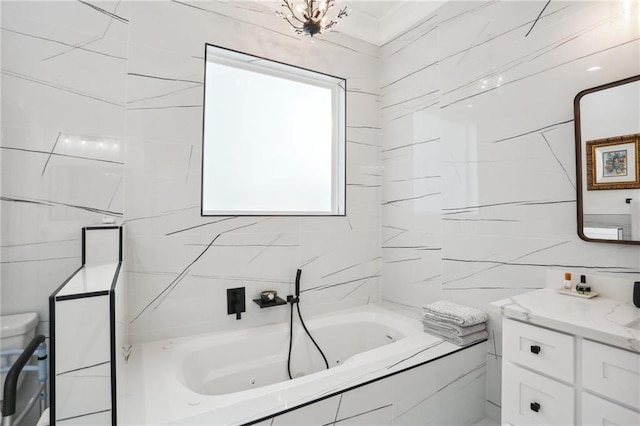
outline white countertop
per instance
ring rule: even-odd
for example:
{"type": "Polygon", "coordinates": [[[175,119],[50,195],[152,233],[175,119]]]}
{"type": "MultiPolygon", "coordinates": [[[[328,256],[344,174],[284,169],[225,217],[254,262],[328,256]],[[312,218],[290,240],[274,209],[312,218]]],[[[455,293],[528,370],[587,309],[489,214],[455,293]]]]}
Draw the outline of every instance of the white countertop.
{"type": "Polygon", "coordinates": [[[635,307],[631,302],[625,302],[600,296],[589,299],[574,297],[561,294],[554,288],[545,288],[494,302],[491,305],[491,309],[505,317],[511,318],[590,339],[640,353],[640,308],[635,307]],[[627,326],[635,322],[633,327],[627,326]]]}

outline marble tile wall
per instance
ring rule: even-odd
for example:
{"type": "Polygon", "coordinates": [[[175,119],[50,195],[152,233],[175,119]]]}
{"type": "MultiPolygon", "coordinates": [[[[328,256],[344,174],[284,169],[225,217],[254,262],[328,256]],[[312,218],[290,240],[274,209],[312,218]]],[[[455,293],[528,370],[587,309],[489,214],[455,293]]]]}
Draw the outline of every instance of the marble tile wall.
{"type": "Polygon", "coordinates": [[[226,288],[246,286],[248,298],[256,298],[262,290],[273,289],[284,295],[292,292],[296,268],[302,268],[302,311],[313,312],[366,303],[380,298],[380,211],[378,47],[334,32],[312,43],[290,32],[286,24],[271,11],[271,4],[215,1],[6,2],[2,3],[2,313],[36,310],[47,323],[46,297],[80,264],[80,229],[109,217],[125,224],[127,277],[130,284],[129,313],[131,338],[143,340],[214,329],[244,327],[287,319],[285,307],[262,311],[249,300],[242,322],[226,314],[226,288]],[[348,79],[347,216],[339,218],[217,217],[201,218],[199,213],[204,43],[210,43],[344,77],[348,79]]]}
{"type": "MultiPolygon", "coordinates": [[[[310,44],[289,33],[263,3],[219,2],[20,2],[2,1],[2,137],[0,149],[2,172],[2,313],[34,310],[47,322],[46,298],[80,263],[80,227],[98,222],[105,216],[125,222],[130,328],[134,339],[147,340],[188,332],[243,327],[286,319],[284,308],[261,312],[250,301],[242,322],[226,315],[224,295],[227,287],[246,286],[248,298],[267,288],[288,294],[297,267],[303,268],[303,310],[314,312],[383,298],[415,307],[442,297],[477,306],[545,285],[546,268],[638,277],[638,251],[635,247],[582,242],[576,235],[572,100],[581,89],[640,73],[637,2],[626,16],[621,2],[550,2],[484,2],[450,2],[380,49],[335,32],[310,44]],[[200,218],[198,202],[204,42],[217,44],[348,78],[348,216],[344,218],[200,218]],[[603,67],[599,72],[586,72],[593,64],[603,67]]],[[[488,364],[489,407],[499,408],[500,326],[493,318],[488,364]]]]}
{"type": "MultiPolygon", "coordinates": [[[[547,269],[639,278],[639,250],[634,246],[585,243],[576,234],[576,211],[573,100],[578,91],[640,73],[639,11],[637,2],[551,2],[450,2],[381,49],[382,138],[382,225],[383,297],[416,307],[440,297],[487,309],[489,302],[545,286],[547,269]],[[599,71],[587,72],[588,68],[599,65],[599,71]]],[[[499,317],[490,320],[488,368],[488,412],[496,418],[500,408],[501,335],[499,317]]]]}
{"type": "Polygon", "coordinates": [[[146,340],[208,330],[245,327],[288,319],[288,310],[285,306],[262,310],[249,299],[258,298],[261,291],[272,289],[284,296],[292,293],[296,269],[302,268],[302,311],[312,312],[366,303],[380,298],[380,211],[378,52],[377,47],[337,33],[331,33],[311,43],[290,32],[288,26],[272,12],[267,2],[131,2],[127,83],[127,123],[124,197],[129,285],[130,332],[133,340],[146,340]],[[330,218],[292,217],[200,217],[200,179],[204,42],[347,78],[347,216],[330,218]],[[226,313],[226,288],[246,287],[247,310],[240,322],[226,313]]]}
{"type": "Polygon", "coordinates": [[[81,264],[81,227],[100,223],[104,217],[121,221],[123,216],[123,178],[126,93],[128,6],[125,2],[105,2],[97,6],[84,2],[35,2],[3,1],[1,5],[1,81],[2,99],[0,121],[1,206],[1,310],[3,314],[37,311],[41,320],[38,332],[48,335],[47,297],[81,264]]]}
{"type": "Polygon", "coordinates": [[[342,424],[351,425],[473,425],[484,417],[484,398],[486,374],[485,347],[484,343],[402,372],[398,374],[367,384],[320,401],[262,421],[256,424],[261,426],[274,425],[342,424]]]}
{"type": "Polygon", "coordinates": [[[110,425],[115,412],[112,400],[111,354],[110,347],[110,295],[83,297],[55,302],[55,390],[55,409],[53,422],[61,424],[110,425]]]}

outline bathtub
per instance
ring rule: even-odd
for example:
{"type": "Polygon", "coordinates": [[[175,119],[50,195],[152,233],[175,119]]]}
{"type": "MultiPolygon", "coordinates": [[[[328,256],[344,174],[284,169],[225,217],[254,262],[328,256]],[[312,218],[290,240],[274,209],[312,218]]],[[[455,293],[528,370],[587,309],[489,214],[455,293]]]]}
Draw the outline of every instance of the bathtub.
{"type": "Polygon", "coordinates": [[[456,352],[462,349],[424,332],[420,321],[375,305],[367,306],[306,318],[305,324],[326,355],[330,368],[326,369],[324,362],[298,322],[294,318],[291,370],[294,380],[289,380],[287,372],[287,356],[289,344],[289,324],[283,323],[230,332],[207,334],[135,345],[127,364],[127,404],[123,415],[125,424],[181,424],[206,424],[210,425],[251,424],[387,377],[456,352]]]}

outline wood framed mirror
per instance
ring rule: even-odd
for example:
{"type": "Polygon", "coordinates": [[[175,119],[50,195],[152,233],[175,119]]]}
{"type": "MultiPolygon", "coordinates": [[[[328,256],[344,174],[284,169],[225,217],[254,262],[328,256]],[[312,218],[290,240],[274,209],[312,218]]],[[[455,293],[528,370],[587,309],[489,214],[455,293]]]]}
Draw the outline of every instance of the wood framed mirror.
{"type": "Polygon", "coordinates": [[[640,244],[640,75],[581,91],[574,99],[575,134],[576,152],[577,228],[578,235],[585,241],[631,244],[640,244]]]}

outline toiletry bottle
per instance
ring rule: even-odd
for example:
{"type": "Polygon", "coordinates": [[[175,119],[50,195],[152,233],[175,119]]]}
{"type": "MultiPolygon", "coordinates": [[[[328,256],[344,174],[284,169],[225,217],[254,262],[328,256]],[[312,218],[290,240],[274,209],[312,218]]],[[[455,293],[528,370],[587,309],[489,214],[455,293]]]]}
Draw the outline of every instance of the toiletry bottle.
{"type": "Polygon", "coordinates": [[[580,294],[586,295],[590,295],[591,290],[590,286],[586,283],[586,277],[585,275],[581,275],[580,277],[580,281],[581,282],[576,285],[576,292],[580,294]]]}
{"type": "Polygon", "coordinates": [[[571,273],[565,273],[564,276],[564,281],[563,286],[564,290],[569,291],[571,291],[572,288],[571,273]]]}

